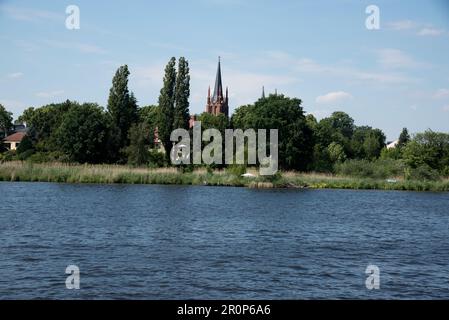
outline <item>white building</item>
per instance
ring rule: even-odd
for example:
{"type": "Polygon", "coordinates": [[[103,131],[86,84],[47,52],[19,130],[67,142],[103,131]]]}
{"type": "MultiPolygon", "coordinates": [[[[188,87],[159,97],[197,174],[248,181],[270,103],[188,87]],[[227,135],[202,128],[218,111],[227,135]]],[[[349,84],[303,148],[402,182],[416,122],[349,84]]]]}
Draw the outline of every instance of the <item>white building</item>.
{"type": "Polygon", "coordinates": [[[392,149],[396,148],[399,142],[399,140],[394,140],[396,141],[393,141],[387,144],[387,149],[392,149]]]}

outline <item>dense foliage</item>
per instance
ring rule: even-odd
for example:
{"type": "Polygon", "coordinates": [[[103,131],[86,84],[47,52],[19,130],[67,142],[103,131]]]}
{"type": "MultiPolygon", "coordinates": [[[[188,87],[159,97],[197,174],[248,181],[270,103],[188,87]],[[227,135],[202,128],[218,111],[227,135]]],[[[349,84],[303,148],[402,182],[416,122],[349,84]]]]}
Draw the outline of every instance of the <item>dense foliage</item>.
{"type": "Polygon", "coordinates": [[[312,130],[307,124],[306,118],[302,107],[300,99],[286,97],[282,95],[271,95],[267,98],[261,98],[253,105],[248,105],[237,109],[231,120],[234,128],[246,129],[251,128],[256,129],[278,129],[279,149],[279,164],[282,168],[287,169],[306,170],[312,158],[313,142],[313,134],[312,130]]]}

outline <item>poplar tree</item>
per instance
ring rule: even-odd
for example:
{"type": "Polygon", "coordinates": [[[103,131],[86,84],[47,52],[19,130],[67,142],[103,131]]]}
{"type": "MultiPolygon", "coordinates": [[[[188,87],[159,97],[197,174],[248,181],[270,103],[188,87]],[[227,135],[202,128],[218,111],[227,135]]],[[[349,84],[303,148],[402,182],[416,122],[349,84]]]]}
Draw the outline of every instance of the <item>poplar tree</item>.
{"type": "Polygon", "coordinates": [[[108,110],[112,118],[113,124],[119,129],[120,143],[120,147],[122,148],[128,145],[128,132],[133,123],[137,122],[138,116],[138,112],[137,101],[132,93],[129,92],[128,87],[128,78],[130,74],[127,64],[118,68],[112,81],[112,85],[108,101],[108,110]]]}
{"type": "Polygon", "coordinates": [[[403,128],[403,129],[399,137],[398,142],[398,147],[404,147],[410,140],[410,136],[407,128],[403,128]]]}
{"type": "Polygon", "coordinates": [[[170,158],[171,145],[170,136],[173,129],[174,117],[175,94],[176,80],[176,72],[175,68],[176,62],[176,58],[172,57],[168,63],[165,69],[165,74],[163,82],[163,86],[160,92],[159,100],[158,117],[157,125],[158,129],[158,135],[161,142],[166,152],[166,157],[168,161],[170,158]]]}
{"type": "Polygon", "coordinates": [[[176,79],[175,98],[174,118],[173,127],[174,129],[178,128],[189,129],[189,107],[190,85],[190,81],[189,68],[188,61],[184,57],[180,57],[178,64],[178,70],[176,79]]]}

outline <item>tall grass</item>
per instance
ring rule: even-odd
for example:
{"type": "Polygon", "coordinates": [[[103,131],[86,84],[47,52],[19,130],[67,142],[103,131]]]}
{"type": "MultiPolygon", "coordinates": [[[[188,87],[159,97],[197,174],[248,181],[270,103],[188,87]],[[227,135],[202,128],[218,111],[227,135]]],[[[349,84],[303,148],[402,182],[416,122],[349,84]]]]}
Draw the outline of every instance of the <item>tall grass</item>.
{"type": "Polygon", "coordinates": [[[34,164],[16,161],[18,162],[7,162],[0,164],[0,181],[19,181],[73,183],[95,183],[114,184],[118,183],[129,184],[169,184],[192,185],[231,186],[258,188],[323,188],[401,190],[428,191],[449,191],[449,179],[444,179],[437,181],[430,181],[408,180],[399,179],[394,182],[381,179],[340,176],[326,174],[306,173],[301,173],[290,171],[279,174],[273,177],[267,177],[257,176],[257,170],[251,169],[247,171],[255,174],[256,178],[245,178],[231,170],[217,170],[209,173],[204,167],[190,172],[182,172],[174,168],[160,168],[156,169],[144,168],[135,168],[118,165],[82,165],[55,163],[34,164]]]}

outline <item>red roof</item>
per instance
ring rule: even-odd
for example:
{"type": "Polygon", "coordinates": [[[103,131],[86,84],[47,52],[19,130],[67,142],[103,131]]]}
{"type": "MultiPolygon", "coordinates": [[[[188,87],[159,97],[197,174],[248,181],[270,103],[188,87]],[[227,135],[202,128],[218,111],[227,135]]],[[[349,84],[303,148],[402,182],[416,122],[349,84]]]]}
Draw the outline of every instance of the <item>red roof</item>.
{"type": "Polygon", "coordinates": [[[15,142],[21,142],[24,137],[26,134],[26,132],[17,132],[11,135],[10,135],[3,139],[4,141],[15,142]]]}

